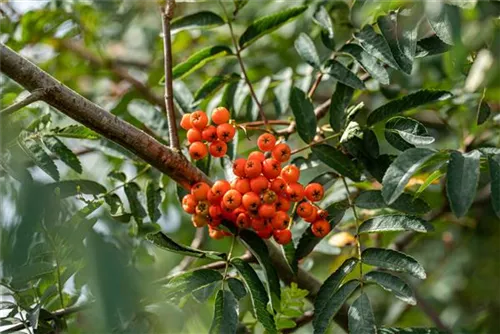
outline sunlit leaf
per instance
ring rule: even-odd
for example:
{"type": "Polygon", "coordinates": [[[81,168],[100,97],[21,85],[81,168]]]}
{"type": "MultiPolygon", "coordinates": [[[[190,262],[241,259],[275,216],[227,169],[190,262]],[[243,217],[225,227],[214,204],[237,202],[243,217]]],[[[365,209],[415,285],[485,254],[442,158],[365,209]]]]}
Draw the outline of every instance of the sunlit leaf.
{"type": "Polygon", "coordinates": [[[433,226],[423,220],[423,219],[406,215],[383,215],[371,218],[365,221],[360,225],[359,230],[359,234],[366,233],[378,233],[400,231],[411,231],[425,233],[433,230],[433,226]]]}
{"type": "Polygon", "coordinates": [[[232,55],[232,52],[230,48],[226,46],[219,45],[205,48],[193,54],[185,61],[175,66],[172,70],[172,75],[174,79],[181,78],[186,76],[200,68],[204,66],[208,62],[224,56],[232,55]]]}
{"type": "Polygon", "coordinates": [[[390,144],[401,151],[415,147],[415,145],[427,145],[434,142],[434,138],[428,134],[427,130],[423,124],[413,119],[399,116],[396,116],[389,119],[385,125],[385,137],[390,144]]]}
{"type": "Polygon", "coordinates": [[[348,313],[348,317],[349,333],[354,334],[377,334],[377,329],[375,324],[375,320],[368,296],[363,292],[353,303],[350,307],[348,313]]]}

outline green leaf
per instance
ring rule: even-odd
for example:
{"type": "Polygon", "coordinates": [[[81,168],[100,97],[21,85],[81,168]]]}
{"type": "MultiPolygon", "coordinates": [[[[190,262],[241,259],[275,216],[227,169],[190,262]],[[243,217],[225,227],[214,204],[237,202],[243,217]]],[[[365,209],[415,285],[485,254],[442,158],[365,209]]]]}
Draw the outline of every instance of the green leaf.
{"type": "Polygon", "coordinates": [[[321,318],[324,318],[323,313],[328,313],[329,303],[333,298],[344,278],[355,268],[358,263],[358,259],[354,258],[350,258],[345,260],[341,266],[324,281],[317,294],[314,302],[315,318],[313,321],[313,325],[316,322],[321,321],[321,318]]]}
{"type": "Polygon", "coordinates": [[[192,291],[191,295],[198,303],[203,304],[207,302],[209,298],[213,295],[216,290],[219,289],[221,284],[219,282],[215,282],[196,290],[192,291]]]}
{"type": "Polygon", "coordinates": [[[131,101],[127,106],[127,110],[129,114],[150,129],[157,135],[161,137],[167,136],[168,132],[168,128],[167,121],[165,114],[145,100],[136,99],[131,101]]]}
{"type": "Polygon", "coordinates": [[[277,328],[278,330],[285,329],[295,328],[297,325],[292,319],[283,318],[279,318],[277,322],[277,328]]]}
{"type": "Polygon", "coordinates": [[[303,91],[296,87],[293,86],[290,99],[290,106],[295,117],[296,124],[298,133],[301,138],[305,143],[309,143],[313,140],[316,133],[316,117],[314,113],[314,109],[313,105],[311,101],[306,95],[303,91]]]}
{"type": "Polygon", "coordinates": [[[172,71],[172,75],[174,79],[182,78],[202,67],[208,62],[224,56],[232,55],[233,54],[230,48],[226,46],[219,45],[205,48],[197,52],[192,55],[185,61],[175,66],[172,71]]]}
{"type": "Polygon", "coordinates": [[[238,84],[238,82],[234,82],[232,81],[225,86],[221,100],[219,104],[219,105],[227,108],[231,113],[231,118],[234,118],[234,99],[236,91],[238,84]]]}
{"type": "Polygon", "coordinates": [[[331,98],[331,102],[329,110],[329,122],[333,130],[337,132],[343,128],[345,121],[345,110],[349,104],[352,98],[354,91],[354,89],[348,86],[341,83],[342,82],[337,82],[335,90],[331,98]]]}
{"type": "Polygon", "coordinates": [[[67,180],[53,183],[46,185],[47,190],[52,193],[57,190],[61,199],[72,196],[75,196],[79,194],[97,195],[102,194],[107,192],[106,188],[100,184],[96,182],[89,180],[79,179],[81,180],[67,180]]]}
{"type": "Polygon", "coordinates": [[[440,90],[430,90],[424,89],[403,97],[389,102],[374,110],[369,116],[366,124],[371,125],[395,115],[402,113],[404,111],[412,109],[425,104],[444,100],[452,96],[451,92],[440,90]]]}
{"type": "Polygon", "coordinates": [[[429,135],[424,125],[413,119],[405,117],[397,116],[389,119],[385,125],[385,138],[394,147],[402,151],[415,147],[415,145],[427,145],[433,143],[435,139],[429,135]]]}
{"type": "Polygon", "coordinates": [[[209,79],[203,83],[201,87],[195,92],[194,96],[194,100],[192,103],[197,106],[201,101],[211,96],[224,85],[228,83],[238,81],[240,78],[240,76],[234,73],[222,76],[214,76],[209,79]]]}
{"type": "Polygon", "coordinates": [[[313,322],[314,334],[321,334],[325,333],[333,316],[335,316],[342,306],[346,301],[360,285],[360,282],[356,280],[351,280],[343,285],[331,296],[323,310],[319,314],[315,312],[313,322]]]}
{"type": "Polygon", "coordinates": [[[394,58],[402,71],[409,75],[411,74],[414,57],[415,57],[419,17],[414,13],[409,10],[401,10],[396,13],[392,12],[385,16],[380,16],[377,20],[377,22],[382,34],[387,42],[390,48],[394,58]]]}
{"type": "Polygon", "coordinates": [[[216,297],[213,320],[209,332],[210,334],[221,333],[221,334],[232,333],[236,333],[238,325],[238,303],[235,297],[231,291],[225,290],[219,290],[216,297]]]}
{"type": "Polygon", "coordinates": [[[289,266],[293,273],[296,274],[298,273],[298,259],[296,255],[296,250],[295,246],[293,242],[281,246],[286,259],[289,266]]]}
{"type": "Polygon", "coordinates": [[[364,84],[356,75],[356,74],[351,71],[339,62],[332,59],[328,59],[325,64],[323,71],[327,73],[332,77],[338,81],[346,85],[355,89],[359,89],[361,90],[365,88],[364,84]]]}
{"type": "Polygon", "coordinates": [[[416,327],[398,328],[394,327],[388,328],[381,327],[383,328],[378,328],[378,333],[381,334],[445,334],[446,332],[441,331],[436,328],[426,328],[416,327]]]}
{"type": "Polygon", "coordinates": [[[65,164],[80,174],[82,173],[82,167],[80,162],[78,158],[62,141],[55,137],[51,136],[44,136],[42,140],[47,148],[52,152],[56,154],[65,164]]]}
{"type": "Polygon", "coordinates": [[[286,23],[292,21],[299,15],[305,11],[309,7],[305,6],[301,6],[299,7],[294,7],[284,10],[284,11],[260,18],[252,23],[250,25],[241,36],[239,40],[239,45],[241,49],[246,47],[261,37],[272,32],[280,27],[286,23]]]}
{"type": "Polygon", "coordinates": [[[59,172],[56,165],[51,158],[45,151],[42,146],[42,144],[39,140],[29,139],[25,139],[23,133],[22,133],[18,139],[18,144],[33,162],[36,165],[56,181],[60,179],[59,172]]]}
{"type": "Polygon", "coordinates": [[[366,25],[357,33],[355,33],[355,38],[359,41],[362,48],[369,54],[373,56],[391,67],[395,69],[399,69],[398,65],[392,54],[391,50],[384,37],[376,33],[371,25],[366,25]]]}
{"type": "Polygon", "coordinates": [[[424,182],[418,189],[415,193],[415,198],[419,197],[422,192],[431,184],[445,174],[445,173],[442,169],[438,169],[428,176],[424,182]]]}
{"type": "Polygon", "coordinates": [[[429,232],[433,230],[433,226],[428,223],[422,219],[406,215],[383,215],[381,216],[377,216],[367,220],[362,223],[359,228],[359,234],[368,233],[378,233],[400,231],[411,231],[424,233],[429,232]]]}
{"type": "Polygon", "coordinates": [[[488,104],[483,100],[482,99],[478,107],[477,118],[477,125],[481,125],[482,124],[488,119],[491,114],[491,110],[488,104]]]}
{"type": "Polygon", "coordinates": [[[166,284],[164,293],[166,298],[177,298],[189,294],[195,290],[197,290],[207,286],[215,282],[221,281],[223,277],[218,271],[209,269],[200,269],[182,274],[173,278],[166,284]]]}
{"type": "Polygon", "coordinates": [[[183,81],[179,80],[175,80],[173,83],[173,87],[174,101],[180,110],[184,113],[190,113],[194,111],[193,104],[194,99],[192,94],[188,87],[187,87],[183,81]]]}
{"type": "Polygon", "coordinates": [[[216,252],[210,251],[203,251],[186,246],[177,243],[161,232],[157,232],[159,233],[147,235],[146,239],[154,244],[159,247],[172,252],[180,254],[200,258],[207,258],[219,260],[225,260],[226,258],[225,253],[216,252]]]}
{"type": "Polygon", "coordinates": [[[236,258],[230,261],[233,266],[239,273],[242,277],[249,292],[254,312],[258,321],[262,324],[268,333],[277,333],[275,322],[272,314],[268,311],[267,306],[269,299],[264,287],[262,283],[253,269],[249,264],[238,258],[236,258]]]}
{"type": "Polygon", "coordinates": [[[125,173],[124,173],[120,171],[114,170],[110,172],[109,172],[107,176],[111,178],[115,179],[122,182],[126,182],[127,178],[125,173]]]}
{"type": "Polygon", "coordinates": [[[171,31],[172,33],[180,31],[186,29],[207,29],[219,26],[225,23],[223,19],[218,15],[210,11],[201,11],[196,13],[180,17],[172,20],[171,25],[171,31]]]}
{"type": "Polygon", "coordinates": [[[290,73],[288,77],[284,79],[281,83],[276,86],[273,90],[275,97],[274,103],[276,108],[276,112],[278,116],[284,115],[289,107],[291,91],[293,85],[293,81],[291,76],[293,72],[289,67],[287,70],[290,73]]]}
{"type": "Polygon", "coordinates": [[[433,36],[419,40],[417,43],[415,58],[419,58],[439,54],[444,53],[450,50],[452,46],[442,42],[435,34],[433,36]]]}
{"type": "Polygon", "coordinates": [[[400,211],[405,213],[418,215],[427,213],[431,210],[430,206],[422,199],[414,198],[411,194],[405,193],[401,194],[399,198],[394,202],[390,205],[386,204],[383,198],[381,190],[371,190],[362,192],[355,200],[355,205],[361,208],[368,209],[381,209],[388,208],[400,211]]]}
{"type": "Polygon", "coordinates": [[[267,283],[269,287],[269,295],[270,295],[272,304],[275,309],[279,309],[281,297],[281,292],[279,278],[275,268],[273,265],[269,256],[269,251],[264,241],[253,232],[245,229],[240,231],[239,235],[240,239],[256,258],[263,268],[267,279],[267,283]]]}
{"type": "Polygon", "coordinates": [[[317,24],[324,30],[327,32],[329,37],[332,38],[334,37],[334,30],[332,21],[330,16],[324,6],[319,6],[318,8],[313,15],[313,21],[317,24]]]}
{"type": "Polygon", "coordinates": [[[427,278],[424,268],[412,257],[404,253],[390,249],[374,248],[367,248],[362,252],[361,259],[363,263],[389,270],[399,272],[403,272],[408,273],[417,278],[422,279],[427,278]]]}
{"type": "Polygon", "coordinates": [[[436,155],[436,151],[422,148],[411,148],[400,154],[392,163],[387,170],[382,181],[383,186],[382,190],[382,194],[386,203],[391,204],[400,196],[409,180],[413,175],[421,166],[435,155],[436,155]]]}
{"type": "Polygon", "coordinates": [[[327,165],[332,168],[337,172],[342,175],[348,177],[354,181],[359,181],[361,173],[356,165],[350,158],[340,151],[331,146],[324,144],[320,144],[311,147],[312,152],[323,162],[327,165]]]}
{"type": "Polygon", "coordinates": [[[34,263],[23,265],[17,268],[13,274],[12,278],[12,282],[16,284],[24,283],[48,274],[52,273],[57,267],[52,263],[44,262],[38,262],[34,263]]]}
{"type": "Polygon", "coordinates": [[[233,278],[228,278],[226,282],[228,283],[229,288],[237,299],[241,299],[245,297],[247,293],[244,285],[239,279],[233,278]]]}
{"type": "MultiPolygon", "coordinates": [[[[257,98],[261,105],[263,104],[263,99],[264,101],[265,94],[271,82],[271,77],[267,76],[265,77],[259,81],[255,88],[255,94],[257,98]]],[[[250,99],[250,105],[247,111],[247,117],[252,121],[258,120],[257,119],[259,115],[259,109],[257,105],[253,99],[250,99]]]]}
{"type": "Polygon", "coordinates": [[[438,37],[445,43],[450,45],[454,44],[453,28],[450,19],[448,11],[448,5],[443,4],[440,11],[436,16],[436,14],[428,16],[428,21],[430,25],[438,37]]]}
{"type": "Polygon", "coordinates": [[[233,12],[233,14],[236,18],[237,13],[250,1],[248,0],[233,0],[235,8],[233,12]]]}
{"type": "Polygon", "coordinates": [[[388,273],[379,271],[371,271],[364,276],[364,279],[368,282],[373,282],[377,284],[385,290],[394,293],[395,297],[411,305],[416,305],[416,301],[412,291],[408,284],[398,277],[388,273]]]}
{"type": "Polygon", "coordinates": [[[56,128],[52,129],[52,133],[57,136],[60,137],[70,138],[85,139],[95,140],[100,138],[99,134],[82,125],[72,125],[62,128],[56,128]]]}
{"type": "Polygon", "coordinates": [[[117,194],[109,194],[105,196],[104,197],[104,198],[107,204],[109,205],[111,214],[116,214],[119,209],[123,207],[123,205],[120,198],[117,194]]]}
{"type": "Polygon", "coordinates": [[[491,156],[487,158],[490,172],[491,184],[491,200],[492,206],[497,216],[500,218],[500,161],[499,156],[491,156]]]}
{"type": "Polygon", "coordinates": [[[125,184],[124,189],[127,199],[128,199],[131,212],[134,217],[139,220],[146,217],[146,212],[139,198],[139,194],[141,190],[138,184],[134,182],[129,183],[125,184]]]}
{"type": "Polygon", "coordinates": [[[361,293],[360,295],[353,303],[350,307],[348,313],[348,318],[349,334],[376,334],[377,330],[374,317],[372,308],[369,299],[365,293],[361,293]]]}
{"type": "Polygon", "coordinates": [[[294,43],[295,48],[302,59],[311,66],[315,68],[319,68],[321,63],[320,59],[313,41],[309,36],[304,33],[301,33],[294,43]]]}
{"type": "Polygon", "coordinates": [[[151,222],[155,223],[159,219],[161,215],[159,208],[161,201],[161,189],[157,186],[156,182],[150,181],[147,186],[146,190],[147,204],[147,209],[151,222]]]}
{"type": "Polygon", "coordinates": [[[350,43],[343,46],[340,51],[348,53],[353,56],[356,60],[365,70],[365,71],[371,75],[371,77],[383,84],[387,85],[390,83],[388,71],[382,65],[378,63],[377,59],[369,54],[365,51],[357,44],[350,43]]]}
{"type": "Polygon", "coordinates": [[[463,154],[457,151],[452,151],[448,166],[446,185],[446,190],[451,209],[457,217],[461,217],[465,215],[472,204],[475,197],[479,179],[480,167],[480,152],[476,150],[463,154]]]}
{"type": "Polygon", "coordinates": [[[121,223],[129,223],[131,218],[132,218],[132,214],[128,213],[122,213],[124,214],[117,215],[113,215],[111,216],[113,219],[114,220],[121,223]]]}

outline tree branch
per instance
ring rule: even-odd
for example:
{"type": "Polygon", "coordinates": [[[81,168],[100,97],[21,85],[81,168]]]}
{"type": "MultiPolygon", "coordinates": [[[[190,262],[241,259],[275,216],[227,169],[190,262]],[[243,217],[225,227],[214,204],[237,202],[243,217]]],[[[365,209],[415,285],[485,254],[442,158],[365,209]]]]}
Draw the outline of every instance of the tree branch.
{"type": "Polygon", "coordinates": [[[42,88],[44,89],[39,89],[35,90],[28,96],[22,100],[17,102],[6,108],[0,111],[0,115],[3,116],[1,117],[10,115],[20,109],[34,102],[39,101],[40,101],[42,97],[46,94],[48,89],[51,89],[49,88],[42,88]]]}
{"type": "Polygon", "coordinates": [[[179,184],[188,189],[194,183],[200,181],[211,182],[201,171],[194,166],[181,154],[163,145],[147,134],[91,102],[59,82],[47,73],[0,42],[0,67],[2,72],[29,91],[51,87],[42,100],[78,122],[92,129],[98,133],[122,146],[170,177],[179,184]]]}
{"type": "Polygon", "coordinates": [[[172,60],[171,39],[170,22],[173,16],[175,5],[175,0],[167,0],[165,6],[166,7],[161,7],[162,19],[163,40],[164,52],[164,63],[165,85],[165,102],[169,133],[169,143],[171,148],[179,150],[179,141],[175,117],[175,112],[173,100],[174,96],[173,95],[172,80],[173,82],[172,73],[172,60]]]}

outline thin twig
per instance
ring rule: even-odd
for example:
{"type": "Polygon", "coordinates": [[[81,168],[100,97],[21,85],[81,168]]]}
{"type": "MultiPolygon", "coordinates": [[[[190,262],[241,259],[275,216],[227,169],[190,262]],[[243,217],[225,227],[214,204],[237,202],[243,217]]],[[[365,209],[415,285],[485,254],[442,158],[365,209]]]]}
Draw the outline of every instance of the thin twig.
{"type": "Polygon", "coordinates": [[[161,7],[162,17],[163,38],[164,54],[165,93],[165,98],[166,114],[168,123],[169,137],[169,143],[171,148],[179,150],[180,148],[175,117],[175,112],[173,100],[173,91],[172,84],[173,80],[172,73],[172,50],[171,39],[170,22],[173,17],[173,14],[175,6],[175,0],[167,0],[165,6],[166,7],[161,7]]]}
{"type": "Polygon", "coordinates": [[[0,115],[2,116],[6,116],[10,115],[15,112],[30,104],[34,102],[40,101],[50,88],[41,88],[43,89],[38,89],[34,90],[31,94],[22,100],[13,104],[10,106],[0,111],[0,115]]]}
{"type": "Polygon", "coordinates": [[[323,77],[323,73],[321,72],[319,72],[316,77],[316,79],[309,91],[308,93],[308,97],[311,98],[314,94],[320,83],[323,77]]]}
{"type": "Polygon", "coordinates": [[[438,314],[433,308],[420,294],[418,290],[414,287],[412,287],[416,301],[417,301],[417,306],[430,318],[437,328],[448,333],[452,333],[449,327],[444,324],[440,318],[438,314]]]}
{"type": "MultiPolygon", "coordinates": [[[[314,112],[317,120],[319,120],[325,116],[329,109],[331,103],[331,99],[328,99],[328,100],[322,103],[322,104],[315,108],[314,112]]],[[[277,131],[278,134],[283,135],[287,135],[292,134],[295,130],[296,126],[296,122],[294,121],[290,123],[290,124],[287,128],[277,131]]]]}

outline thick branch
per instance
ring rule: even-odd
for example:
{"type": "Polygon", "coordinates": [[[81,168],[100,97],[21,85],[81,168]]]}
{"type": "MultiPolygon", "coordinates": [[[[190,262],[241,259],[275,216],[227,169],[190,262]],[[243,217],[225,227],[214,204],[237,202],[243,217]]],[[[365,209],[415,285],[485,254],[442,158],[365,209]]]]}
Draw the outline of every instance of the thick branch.
{"type": "Polygon", "coordinates": [[[169,176],[178,183],[187,188],[195,182],[203,180],[211,184],[210,180],[181,154],[170,149],[142,131],[108,112],[75,92],[3,44],[0,44],[0,68],[3,73],[30,91],[51,87],[42,100],[71,118],[101,134],[108,139],[117,143],[135,154],[146,162],[169,176]]]}

